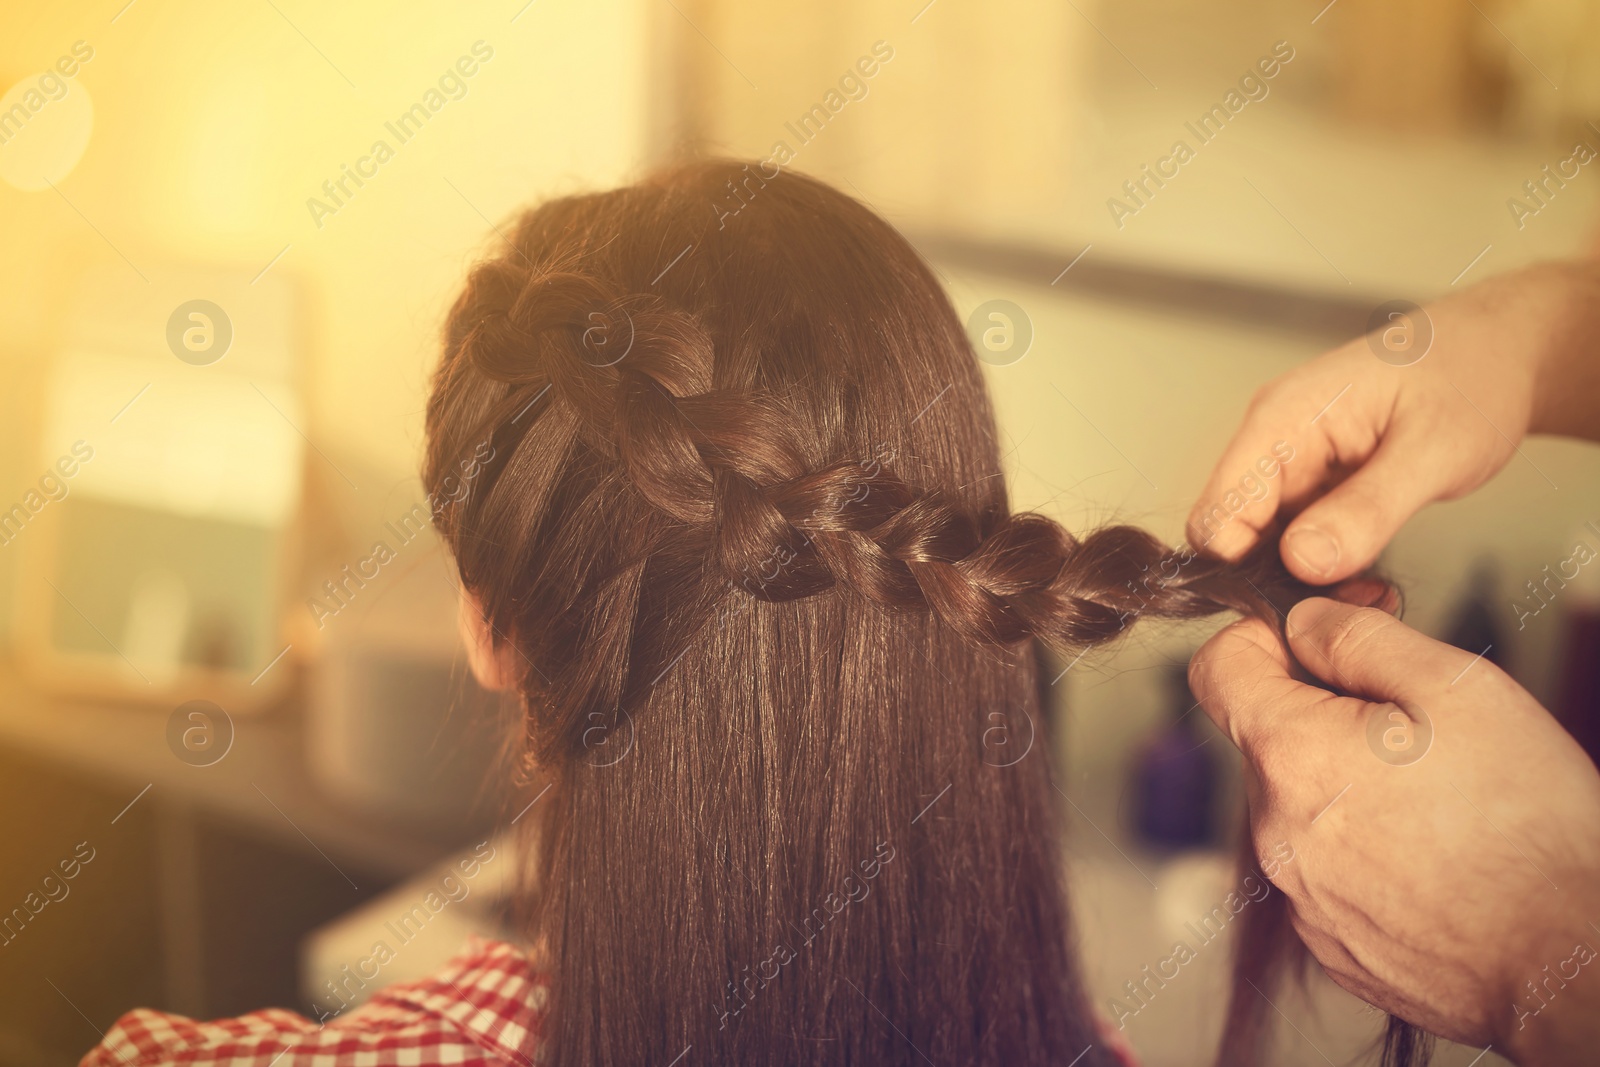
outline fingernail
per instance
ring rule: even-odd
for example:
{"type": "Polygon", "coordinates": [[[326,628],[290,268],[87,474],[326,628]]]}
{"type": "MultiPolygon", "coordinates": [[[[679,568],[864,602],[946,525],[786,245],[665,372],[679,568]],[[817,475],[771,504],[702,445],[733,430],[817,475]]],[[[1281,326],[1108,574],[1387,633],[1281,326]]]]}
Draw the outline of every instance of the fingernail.
{"type": "Polygon", "coordinates": [[[1337,606],[1335,601],[1321,597],[1312,597],[1301,601],[1291,608],[1286,619],[1287,629],[1291,635],[1310,633],[1322,619],[1337,606]]]}
{"type": "Polygon", "coordinates": [[[1325,577],[1332,573],[1340,558],[1339,544],[1328,534],[1314,526],[1304,526],[1291,531],[1283,540],[1283,548],[1315,575],[1325,577]]]}

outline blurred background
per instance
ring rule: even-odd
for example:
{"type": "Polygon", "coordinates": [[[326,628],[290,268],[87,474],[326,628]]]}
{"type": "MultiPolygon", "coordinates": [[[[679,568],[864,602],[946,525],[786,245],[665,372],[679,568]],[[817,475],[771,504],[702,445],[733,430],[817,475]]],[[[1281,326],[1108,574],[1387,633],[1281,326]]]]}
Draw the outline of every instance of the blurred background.
{"type": "MultiPolygon", "coordinates": [[[[1139,522],[1178,542],[1185,514],[1254,388],[1295,363],[1364,332],[1382,304],[1425,301],[1511,267],[1595,248],[1600,123],[1600,4],[1590,0],[1057,0],[831,0],[787,4],[705,0],[469,0],[455,5],[134,0],[39,5],[0,4],[0,598],[0,1064],[70,1064],[121,1012],[140,1005],[214,1017],[276,1004],[326,1016],[371,991],[337,978],[438,882],[439,865],[496,837],[512,818],[501,751],[508,713],[469,684],[454,633],[454,590],[416,474],[425,391],[442,315],[469,262],[501,241],[495,228],[532,200],[626,182],[658,163],[709,153],[767,160],[832,181],[894,221],[930,258],[974,332],[999,414],[1015,501],[1082,528],[1110,520],[1139,522]]],[[[1060,765],[1090,990],[1109,1016],[1130,981],[1227,893],[1237,787],[1232,750],[1200,719],[1177,671],[1210,626],[1141,629],[1114,652],[1053,669],[1052,723],[1035,725],[1060,765]]],[[[1577,444],[1534,439],[1486,489],[1414,519],[1383,562],[1407,590],[1409,622],[1499,661],[1582,736],[1595,736],[1595,571],[1536,601],[1529,590],[1583,544],[1600,547],[1600,452],[1577,444]]],[[[1214,947],[1126,1023],[1150,1067],[1198,1063],[1220,1029],[1226,949],[1214,947]]],[[[1318,978],[1281,999],[1283,1064],[1346,1062],[1379,1030],[1381,1018],[1318,978]]],[[[427,971],[470,929],[492,929],[500,880],[514,862],[503,850],[372,985],[427,971]]],[[[1444,1048],[1439,1064],[1497,1063],[1475,1049],[1444,1048]]]]}

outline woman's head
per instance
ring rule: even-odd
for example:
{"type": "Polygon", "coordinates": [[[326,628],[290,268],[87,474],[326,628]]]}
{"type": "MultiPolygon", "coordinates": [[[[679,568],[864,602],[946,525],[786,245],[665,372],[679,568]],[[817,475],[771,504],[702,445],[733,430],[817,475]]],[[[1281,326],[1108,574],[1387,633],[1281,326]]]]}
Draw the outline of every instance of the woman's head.
{"type": "Polygon", "coordinates": [[[1194,616],[1230,607],[1268,613],[1263,583],[1120,526],[1076,540],[1049,519],[1009,512],[989,401],[958,319],[927,265],[891,227],[850,198],[808,178],[720,162],[677,168],[628,188],[553,201],[523,215],[498,254],[477,266],[451,312],[428,414],[428,489],[461,480],[440,520],[496,667],[524,697],[535,845],[530,932],[547,944],[556,994],[547,1034],[561,1063],[669,1062],[690,1044],[698,1061],[1072,1063],[1106,1063],[1075,976],[1032,638],[1075,651],[1113,638],[1139,615],[1194,616]]]}

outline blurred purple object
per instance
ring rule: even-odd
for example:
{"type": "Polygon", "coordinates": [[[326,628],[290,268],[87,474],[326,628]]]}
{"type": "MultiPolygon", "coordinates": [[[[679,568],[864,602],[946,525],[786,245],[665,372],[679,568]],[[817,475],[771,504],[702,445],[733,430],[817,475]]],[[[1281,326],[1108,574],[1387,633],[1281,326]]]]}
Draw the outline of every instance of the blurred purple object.
{"type": "Polygon", "coordinates": [[[1216,843],[1214,801],[1217,789],[1217,767],[1196,719],[1195,706],[1183,667],[1174,667],[1169,676],[1172,711],[1168,724],[1145,744],[1136,766],[1136,827],[1141,837],[1151,845],[1168,848],[1192,848],[1216,843]]]}

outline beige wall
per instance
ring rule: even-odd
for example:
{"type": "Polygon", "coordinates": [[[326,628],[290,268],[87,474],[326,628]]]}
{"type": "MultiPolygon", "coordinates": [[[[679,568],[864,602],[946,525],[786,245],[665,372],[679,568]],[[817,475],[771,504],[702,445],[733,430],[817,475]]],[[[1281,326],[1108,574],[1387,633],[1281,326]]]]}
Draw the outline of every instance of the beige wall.
{"type": "Polygon", "coordinates": [[[492,237],[486,219],[500,221],[517,206],[551,193],[618,182],[636,170],[645,145],[649,22],[638,0],[538,0],[512,22],[522,1],[485,5],[329,5],[279,0],[273,4],[136,3],[111,22],[121,4],[49,5],[7,14],[0,40],[0,81],[7,85],[45,68],[81,38],[95,49],[73,80],[93,101],[93,133],[80,163],[58,186],[77,211],[50,189],[23,192],[0,181],[0,353],[7,362],[32,366],[50,357],[75,281],[91,263],[216,265],[254,275],[290,245],[271,272],[295,280],[305,301],[310,424],[302,429],[324,450],[398,476],[413,465],[422,385],[433,358],[437,323],[466,260],[492,237]],[[316,227],[305,201],[385,134],[382,125],[406,109],[479,39],[494,52],[452,100],[337,214],[316,227]]]}
{"type": "Polygon", "coordinates": [[[1057,215],[1087,69],[1082,57],[1093,30],[1069,5],[1033,0],[1005,0],[979,5],[923,0],[834,0],[805,6],[701,1],[697,18],[722,55],[701,41],[689,41],[688,57],[701,75],[690,104],[699,111],[702,147],[722,154],[767,158],[780,140],[796,151],[795,165],[874,203],[891,216],[933,217],[977,227],[1001,217],[1014,225],[1057,215]],[[825,96],[880,41],[893,55],[866,83],[866,95],[843,105],[811,142],[804,145],[786,128],[825,96]]]}

